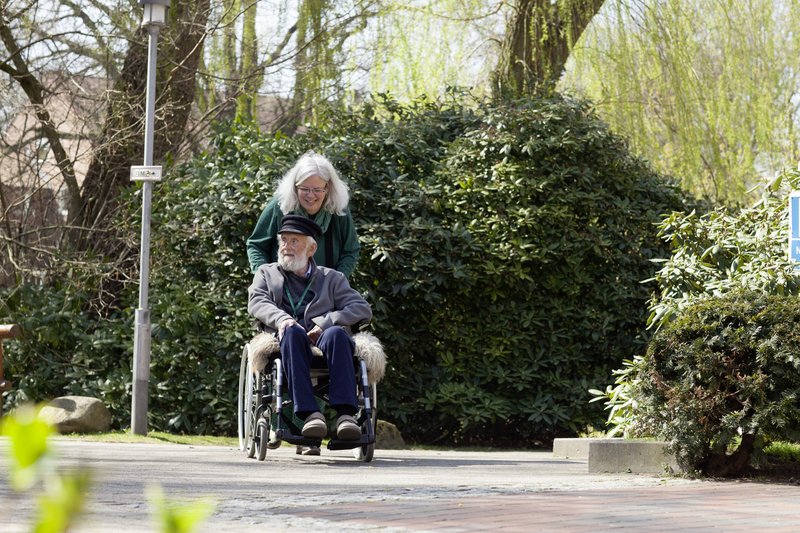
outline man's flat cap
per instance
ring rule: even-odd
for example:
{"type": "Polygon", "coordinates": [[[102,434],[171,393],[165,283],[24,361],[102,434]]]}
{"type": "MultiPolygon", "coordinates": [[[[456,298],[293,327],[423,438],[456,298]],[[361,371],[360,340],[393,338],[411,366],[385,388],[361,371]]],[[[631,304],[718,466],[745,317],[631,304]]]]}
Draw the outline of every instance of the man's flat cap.
{"type": "Polygon", "coordinates": [[[319,239],[322,234],[322,228],[312,220],[304,216],[298,215],[285,215],[282,220],[280,229],[278,233],[293,233],[311,236],[315,239],[319,239]]]}

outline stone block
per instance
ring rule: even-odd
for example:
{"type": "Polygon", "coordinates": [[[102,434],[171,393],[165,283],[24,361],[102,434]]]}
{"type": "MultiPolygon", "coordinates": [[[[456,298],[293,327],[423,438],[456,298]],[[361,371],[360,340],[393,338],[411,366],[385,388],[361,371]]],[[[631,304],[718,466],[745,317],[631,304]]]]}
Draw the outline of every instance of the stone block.
{"type": "Polygon", "coordinates": [[[382,420],[378,420],[376,428],[376,442],[375,447],[378,449],[406,449],[410,448],[406,444],[398,428],[392,423],[382,420]]]}
{"type": "Polygon", "coordinates": [[[111,424],[111,414],[104,404],[98,399],[84,396],[64,396],[53,400],[41,410],[40,416],[45,420],[54,425],[58,432],[63,434],[70,433],[91,433],[109,431],[111,424]]]}
{"type": "Polygon", "coordinates": [[[589,454],[589,447],[591,442],[610,440],[616,440],[614,439],[582,438],[556,438],[553,442],[553,457],[558,458],[562,458],[588,460],[589,454]]]}
{"type": "Polygon", "coordinates": [[[618,473],[622,472],[637,473],[651,473],[680,472],[681,470],[673,456],[667,453],[665,443],[661,441],[637,439],[600,439],[589,442],[588,469],[589,473],[618,473]]]}

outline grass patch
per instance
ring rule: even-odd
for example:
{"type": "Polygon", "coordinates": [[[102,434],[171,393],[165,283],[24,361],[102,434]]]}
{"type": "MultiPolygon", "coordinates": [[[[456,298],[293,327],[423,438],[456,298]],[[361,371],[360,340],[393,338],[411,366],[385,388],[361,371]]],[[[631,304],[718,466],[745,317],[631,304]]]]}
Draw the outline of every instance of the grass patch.
{"type": "Polygon", "coordinates": [[[66,438],[86,441],[101,442],[132,443],[167,443],[200,446],[209,445],[238,447],[238,438],[234,437],[228,437],[193,435],[184,435],[153,431],[144,436],[134,434],[129,431],[113,431],[109,432],[90,434],[66,434],[60,436],[66,438]]]}
{"type": "Polygon", "coordinates": [[[782,442],[772,442],[764,448],[763,453],[768,457],[774,460],[784,462],[793,462],[800,463],[800,444],[796,443],[782,442]]]}

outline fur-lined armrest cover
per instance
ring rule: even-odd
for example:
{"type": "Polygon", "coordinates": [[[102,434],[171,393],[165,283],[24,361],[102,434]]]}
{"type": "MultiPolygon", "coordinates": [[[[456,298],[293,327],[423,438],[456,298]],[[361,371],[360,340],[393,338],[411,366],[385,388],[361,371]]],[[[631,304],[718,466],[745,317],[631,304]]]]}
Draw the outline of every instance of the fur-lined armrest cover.
{"type": "MultiPolygon", "coordinates": [[[[368,332],[359,332],[352,336],[355,343],[355,355],[366,363],[369,383],[373,384],[381,381],[385,374],[386,358],[382,344],[376,336],[368,332]]],[[[270,356],[279,352],[279,342],[273,333],[258,333],[248,344],[251,361],[251,370],[255,373],[264,371],[268,365],[270,356]]],[[[312,349],[315,356],[322,356],[321,351],[315,345],[312,349]]]]}

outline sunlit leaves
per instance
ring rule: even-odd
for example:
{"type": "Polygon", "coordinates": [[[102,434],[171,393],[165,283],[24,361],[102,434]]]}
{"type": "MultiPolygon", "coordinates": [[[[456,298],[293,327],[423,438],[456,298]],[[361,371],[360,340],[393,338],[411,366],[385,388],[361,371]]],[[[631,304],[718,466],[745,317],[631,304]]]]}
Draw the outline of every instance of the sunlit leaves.
{"type": "MultiPolygon", "coordinates": [[[[719,208],[704,214],[694,211],[687,213],[676,212],[664,219],[659,226],[659,237],[672,247],[671,256],[657,261],[659,269],[650,282],[658,283],[658,292],[651,301],[648,323],[653,331],[665,327],[702,302],[713,302],[732,293],[747,291],[752,295],[796,295],[800,289],[800,274],[795,263],[787,259],[788,211],[787,190],[800,188],[800,171],[787,170],[764,184],[762,199],[751,207],[744,209],[719,208]]],[[[632,363],[617,371],[615,383],[604,391],[593,390],[597,400],[605,399],[609,415],[608,422],[613,433],[628,433],[643,422],[643,414],[638,411],[634,402],[640,377],[647,371],[642,358],[637,355],[632,363]]],[[[705,350],[705,344],[719,342],[724,332],[709,330],[708,335],[698,345],[698,349],[705,350]]],[[[780,350],[782,363],[796,366],[796,359],[784,349],[780,350]]],[[[764,350],[774,343],[784,345],[778,337],[762,344],[764,350]]],[[[786,394],[795,394],[791,389],[786,394]]]]}
{"type": "Polygon", "coordinates": [[[155,509],[155,518],[159,533],[190,533],[196,530],[198,526],[214,512],[216,504],[209,499],[203,499],[187,502],[183,502],[168,500],[159,486],[151,486],[146,493],[151,506],[155,509]]]}
{"type": "Polygon", "coordinates": [[[17,490],[26,490],[39,480],[39,468],[42,464],[42,460],[50,453],[47,437],[54,431],[52,426],[38,416],[38,409],[30,405],[19,407],[14,416],[9,416],[2,420],[2,435],[9,438],[10,444],[8,450],[11,462],[10,479],[12,486],[17,490]]]}

